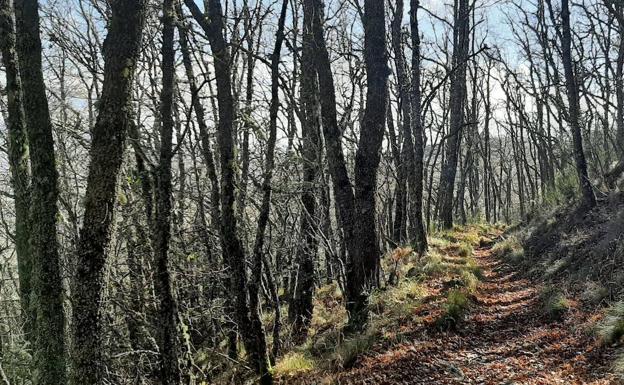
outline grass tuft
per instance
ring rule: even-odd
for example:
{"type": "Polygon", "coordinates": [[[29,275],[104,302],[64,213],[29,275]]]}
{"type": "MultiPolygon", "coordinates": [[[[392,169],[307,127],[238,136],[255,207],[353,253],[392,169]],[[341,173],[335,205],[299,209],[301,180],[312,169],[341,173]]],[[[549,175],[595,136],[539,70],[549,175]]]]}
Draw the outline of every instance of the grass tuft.
{"type": "Polygon", "coordinates": [[[460,280],[462,284],[470,294],[475,294],[478,286],[479,280],[479,278],[472,272],[468,270],[465,270],[460,273],[460,280]]]}
{"type": "Polygon", "coordinates": [[[272,369],[273,373],[278,376],[293,376],[312,371],[315,367],[315,361],[305,354],[300,352],[291,352],[283,356],[272,369]]]}
{"type": "MultiPolygon", "coordinates": [[[[601,341],[606,344],[610,344],[617,343],[624,335],[624,302],[620,301],[610,307],[605,317],[597,326],[596,331],[601,341]]],[[[621,363],[624,364],[624,359],[621,363]]]]}
{"type": "Polygon", "coordinates": [[[542,312],[549,320],[556,321],[561,320],[570,308],[570,302],[560,290],[553,286],[546,286],[540,294],[540,301],[542,305],[542,312]]]}
{"type": "Polygon", "coordinates": [[[462,290],[454,289],[449,291],[446,302],[444,305],[444,312],[438,323],[442,327],[456,327],[464,318],[470,306],[470,301],[467,296],[462,290]]]}
{"type": "Polygon", "coordinates": [[[371,350],[371,349],[380,336],[376,333],[372,332],[369,332],[347,339],[337,348],[333,362],[334,366],[342,368],[348,368],[352,367],[361,355],[371,350]]]}
{"type": "Polygon", "coordinates": [[[506,239],[495,244],[492,249],[494,254],[498,257],[504,259],[508,262],[515,265],[520,264],[524,259],[524,249],[517,236],[513,235],[506,238],[506,239]]]}

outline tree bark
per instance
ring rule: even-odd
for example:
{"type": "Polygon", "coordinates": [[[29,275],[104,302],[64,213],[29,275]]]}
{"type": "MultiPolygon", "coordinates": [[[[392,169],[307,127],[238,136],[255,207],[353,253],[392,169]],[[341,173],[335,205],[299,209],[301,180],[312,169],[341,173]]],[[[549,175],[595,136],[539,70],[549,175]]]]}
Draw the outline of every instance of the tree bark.
{"type": "Polygon", "coordinates": [[[121,166],[127,133],[131,120],[131,94],[135,68],[138,59],[145,13],[145,2],[141,0],[116,0],[111,3],[111,16],[108,35],[104,43],[104,56],[105,60],[104,79],[97,120],[93,128],[90,156],[91,160],[87,181],[84,219],[77,250],[77,268],[73,283],[73,320],[70,385],[92,384],[99,385],[103,380],[102,303],[107,248],[110,243],[118,174],[121,166]]]}
{"type": "MultiPolygon", "coordinates": [[[[411,0],[410,7],[410,18],[412,49],[412,77],[410,102],[411,102],[411,117],[409,134],[414,137],[413,173],[410,177],[410,216],[411,228],[410,237],[413,243],[415,243],[417,252],[422,255],[427,251],[428,245],[427,236],[423,216],[423,194],[425,135],[423,124],[423,119],[421,109],[421,87],[420,83],[421,77],[420,36],[418,20],[418,16],[419,0],[411,0]]],[[[405,135],[409,132],[406,130],[405,135]]]]}
{"type": "Polygon", "coordinates": [[[289,307],[289,315],[293,325],[295,340],[300,343],[304,341],[310,324],[313,310],[313,299],[315,275],[314,269],[318,248],[318,240],[314,227],[314,219],[317,212],[315,193],[321,159],[321,147],[320,134],[321,126],[318,82],[314,62],[314,42],[312,21],[309,14],[310,10],[309,6],[304,3],[304,16],[303,37],[301,61],[301,85],[300,96],[302,107],[302,151],[304,192],[302,193],[301,232],[303,239],[302,251],[297,259],[296,283],[289,307]]]}
{"type": "Polygon", "coordinates": [[[347,267],[347,280],[346,293],[349,316],[349,328],[356,330],[362,328],[368,317],[367,305],[368,293],[378,284],[379,264],[381,253],[378,234],[376,230],[376,208],[377,174],[379,165],[385,125],[385,115],[387,107],[387,94],[389,72],[386,45],[385,1],[365,0],[363,22],[364,28],[364,56],[367,74],[367,88],[366,103],[360,130],[360,136],[355,161],[355,204],[357,216],[354,231],[355,253],[350,256],[347,267]]]}
{"type": "Polygon", "coordinates": [[[31,289],[32,259],[30,252],[30,223],[29,219],[30,201],[30,172],[28,146],[22,86],[16,49],[15,27],[12,14],[11,2],[7,0],[0,0],[0,52],[5,69],[8,114],[7,128],[8,132],[8,152],[11,175],[11,181],[14,193],[15,219],[15,249],[17,258],[20,293],[20,300],[24,323],[24,330],[27,341],[32,337],[35,315],[30,304],[31,289]]]}
{"type": "Polygon", "coordinates": [[[264,382],[269,383],[273,380],[268,370],[268,359],[266,350],[256,344],[256,338],[249,313],[245,253],[238,232],[235,205],[236,196],[235,189],[236,177],[234,130],[235,113],[233,107],[231,59],[223,32],[224,22],[224,17],[220,0],[206,0],[206,17],[193,0],[184,0],[192,15],[207,35],[213,53],[215,73],[217,84],[218,119],[217,132],[217,140],[220,151],[221,177],[220,185],[221,212],[220,231],[224,255],[228,256],[226,261],[230,274],[234,299],[234,313],[243,342],[252,362],[264,382]]]}
{"type": "MultiPolygon", "coordinates": [[[[261,284],[265,234],[271,207],[272,181],[275,165],[275,149],[277,138],[277,122],[280,104],[279,97],[279,68],[282,46],[285,38],[284,31],[288,0],[283,0],[277,28],[274,50],[271,56],[271,98],[269,110],[269,131],[266,154],[264,176],[262,188],[263,194],[260,210],[258,217],[258,222],[253,250],[251,276],[249,282],[249,307],[252,330],[251,331],[255,346],[258,351],[257,363],[261,378],[261,384],[272,384],[272,377],[268,369],[266,340],[263,326],[259,310],[259,291],[261,284]]],[[[274,342],[279,344],[279,340],[274,342]]]]}
{"type": "Polygon", "coordinates": [[[153,228],[153,247],[156,270],[154,279],[155,283],[155,291],[159,306],[158,316],[159,320],[157,341],[160,349],[160,378],[163,385],[176,385],[180,383],[181,377],[178,359],[177,339],[178,317],[177,303],[173,291],[172,279],[169,268],[169,245],[171,237],[172,205],[172,170],[174,117],[173,119],[175,75],[174,23],[175,12],[172,0],[163,0],[163,41],[161,50],[162,58],[162,88],[160,96],[160,115],[161,121],[159,162],[157,174],[157,182],[155,194],[155,212],[153,228]]]}
{"type": "Polygon", "coordinates": [[[58,198],[57,174],[54,148],[53,129],[48,106],[42,68],[42,48],[39,30],[38,0],[18,0],[14,2],[17,39],[17,53],[24,97],[24,108],[26,127],[30,150],[31,172],[31,192],[30,211],[31,231],[30,242],[32,261],[32,296],[35,302],[31,303],[35,312],[34,355],[34,373],[33,384],[38,385],[66,383],[66,370],[63,295],[60,260],[56,226],[58,210],[57,202],[58,198]]]}
{"type": "Polygon", "coordinates": [[[464,110],[464,105],[466,97],[466,77],[469,43],[470,6],[468,0],[456,0],[454,21],[452,67],[454,71],[451,75],[450,96],[449,102],[450,110],[450,122],[449,127],[450,131],[447,137],[445,145],[446,157],[441,171],[438,192],[439,217],[442,227],[448,229],[453,226],[453,209],[455,185],[455,180],[463,126],[465,121],[464,110]]]}
{"type": "Polygon", "coordinates": [[[588,175],[587,164],[583,147],[583,141],[580,120],[580,109],[578,83],[574,72],[571,49],[572,39],[570,23],[570,13],[568,0],[562,0],[561,4],[562,8],[561,12],[562,28],[561,36],[562,50],[562,60],[564,68],[566,87],[569,105],[568,117],[573,140],[573,152],[582,195],[582,204],[587,208],[593,208],[596,204],[596,200],[590,180],[588,175]]]}

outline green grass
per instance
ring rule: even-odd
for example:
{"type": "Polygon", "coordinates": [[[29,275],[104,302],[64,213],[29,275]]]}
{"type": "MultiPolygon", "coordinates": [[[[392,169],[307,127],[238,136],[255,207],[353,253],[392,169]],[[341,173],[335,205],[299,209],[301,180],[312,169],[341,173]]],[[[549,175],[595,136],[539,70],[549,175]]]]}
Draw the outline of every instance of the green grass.
{"type": "Polygon", "coordinates": [[[475,294],[484,273],[473,256],[473,250],[484,243],[488,244],[496,232],[492,227],[483,225],[457,226],[454,230],[436,232],[429,240],[429,252],[420,258],[409,248],[399,247],[385,255],[381,261],[385,277],[385,286],[371,293],[368,305],[370,315],[368,324],[362,334],[345,336],[343,330],[348,318],[344,306],[343,296],[336,284],[323,286],[316,291],[314,302],[314,312],[308,337],[304,344],[279,359],[274,369],[276,376],[286,377],[309,371],[326,370],[332,371],[353,366],[358,359],[376,346],[394,345],[408,337],[413,325],[419,322],[417,313],[425,298],[430,294],[427,290],[427,280],[437,279],[452,284],[440,295],[444,296],[443,313],[438,325],[446,327],[456,327],[464,318],[471,304],[470,297],[475,294]]]}
{"type": "Polygon", "coordinates": [[[290,352],[281,358],[272,369],[273,374],[279,376],[291,376],[312,371],[315,367],[315,363],[313,359],[304,353],[300,352],[290,352]]]}
{"type": "Polygon", "coordinates": [[[467,270],[463,270],[460,275],[460,279],[463,285],[467,290],[470,294],[475,294],[479,283],[479,278],[472,272],[467,270]]]}
{"type": "Polygon", "coordinates": [[[524,249],[520,241],[516,235],[511,235],[505,239],[496,243],[492,249],[493,253],[498,257],[503,259],[508,262],[515,265],[522,263],[524,259],[524,249]]]}
{"type": "Polygon", "coordinates": [[[462,290],[457,289],[453,289],[448,292],[446,303],[444,305],[444,312],[442,316],[438,321],[438,325],[442,327],[456,327],[464,318],[470,306],[470,301],[467,296],[462,290]]]}

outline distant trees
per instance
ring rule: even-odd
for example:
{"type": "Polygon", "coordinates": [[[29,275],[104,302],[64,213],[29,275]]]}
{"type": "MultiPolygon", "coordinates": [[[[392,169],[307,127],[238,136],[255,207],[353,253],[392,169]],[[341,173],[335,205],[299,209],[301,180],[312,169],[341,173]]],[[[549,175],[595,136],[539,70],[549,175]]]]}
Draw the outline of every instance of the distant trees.
{"type": "Polygon", "coordinates": [[[428,233],[473,221],[499,222],[526,219],[545,206],[582,202],[589,209],[619,184],[624,126],[622,4],[612,0],[591,3],[451,1],[439,3],[399,0],[354,2],[229,0],[162,0],[60,1],[0,0],[0,80],[0,168],[10,170],[10,178],[0,180],[0,315],[0,352],[22,352],[18,371],[10,354],[3,354],[1,383],[134,384],[234,381],[252,374],[264,384],[273,382],[270,367],[292,346],[312,342],[323,323],[316,307],[323,296],[349,311],[345,332],[359,332],[368,322],[369,294],[397,282],[383,257],[397,247],[425,256],[428,233]]]}

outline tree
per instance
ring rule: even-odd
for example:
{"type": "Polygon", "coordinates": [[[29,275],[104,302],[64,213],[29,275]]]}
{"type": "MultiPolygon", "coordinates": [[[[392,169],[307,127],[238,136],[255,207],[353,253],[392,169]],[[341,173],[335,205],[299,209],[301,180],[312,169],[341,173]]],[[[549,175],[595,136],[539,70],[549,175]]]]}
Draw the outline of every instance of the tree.
{"type": "Polygon", "coordinates": [[[107,250],[110,243],[118,175],[122,162],[126,137],[132,118],[131,91],[142,38],[146,2],[142,0],[116,0],[111,3],[111,15],[108,34],[103,47],[105,61],[104,80],[97,119],[93,128],[89,170],[85,198],[85,212],[77,252],[77,268],[73,283],[73,303],[71,367],[70,383],[74,385],[85,384],[99,385],[103,383],[102,328],[102,297],[106,282],[104,278],[107,250]]]}
{"type": "Polygon", "coordinates": [[[384,131],[387,103],[388,69],[386,47],[385,7],[384,2],[366,1],[363,18],[365,37],[365,58],[368,84],[366,106],[361,126],[354,174],[355,184],[353,189],[346,166],[341,141],[341,132],[338,126],[332,70],[323,32],[323,2],[319,0],[304,3],[304,16],[308,14],[308,19],[303,24],[312,23],[314,30],[315,64],[319,82],[322,121],[330,172],[332,176],[335,197],[348,256],[346,286],[347,309],[349,313],[349,329],[356,330],[363,328],[368,318],[367,306],[368,292],[377,284],[379,271],[380,246],[376,225],[376,200],[375,195],[380,154],[384,131]]]}
{"type": "Polygon", "coordinates": [[[177,304],[174,296],[169,267],[169,245],[171,237],[172,205],[172,178],[173,136],[174,122],[173,118],[175,75],[175,53],[174,42],[175,28],[174,24],[175,12],[173,0],[163,0],[163,41],[161,50],[162,58],[162,88],[160,96],[160,116],[161,120],[160,135],[160,146],[155,195],[156,207],[153,226],[153,247],[156,269],[154,278],[156,295],[159,301],[158,340],[160,351],[160,377],[163,385],[178,385],[181,379],[178,358],[177,338],[178,320],[177,304]]]}
{"type": "Polygon", "coordinates": [[[32,259],[31,287],[33,300],[30,304],[35,311],[34,338],[35,352],[34,356],[35,374],[33,381],[37,385],[65,383],[66,377],[65,340],[62,278],[56,229],[58,209],[57,205],[58,193],[56,164],[52,124],[50,117],[42,68],[42,47],[39,32],[40,26],[38,0],[17,0],[14,2],[17,40],[16,48],[23,93],[25,120],[30,153],[31,181],[30,219],[31,223],[30,248],[32,259]]]}
{"type": "Polygon", "coordinates": [[[262,383],[272,383],[267,353],[263,330],[253,327],[248,298],[246,260],[242,242],[239,238],[235,205],[236,198],[235,187],[235,160],[234,125],[235,115],[233,107],[231,61],[231,57],[223,34],[224,24],[224,17],[220,0],[208,0],[206,10],[208,17],[202,14],[197,5],[191,0],[185,0],[186,5],[195,19],[207,35],[213,54],[217,88],[218,117],[217,138],[220,156],[221,172],[220,186],[221,210],[220,233],[223,252],[226,257],[227,266],[231,273],[231,281],[233,289],[235,318],[246,349],[255,368],[260,375],[262,383]]]}
{"type": "Polygon", "coordinates": [[[11,173],[11,180],[14,193],[15,217],[15,248],[17,256],[21,306],[24,319],[24,327],[27,338],[32,338],[34,317],[30,302],[31,294],[31,280],[32,258],[30,252],[30,223],[29,218],[30,196],[30,173],[27,136],[23,103],[23,95],[17,55],[15,49],[16,39],[12,8],[9,0],[0,0],[0,49],[7,79],[6,90],[8,97],[8,139],[9,162],[11,173]]]}
{"type": "Polygon", "coordinates": [[[367,74],[367,83],[366,104],[360,128],[360,136],[356,153],[354,177],[355,181],[355,204],[356,210],[354,238],[356,244],[355,255],[350,255],[347,268],[347,282],[346,286],[347,306],[350,316],[350,325],[357,329],[366,323],[367,315],[366,305],[370,289],[377,284],[381,252],[376,224],[376,200],[377,174],[385,125],[385,115],[387,107],[387,92],[389,72],[386,47],[385,1],[365,0],[363,22],[365,35],[364,48],[364,56],[367,74]]]}
{"type": "Polygon", "coordinates": [[[306,335],[313,313],[314,272],[318,246],[314,220],[317,210],[315,187],[318,182],[322,153],[320,133],[321,128],[318,77],[315,69],[314,58],[314,31],[312,11],[314,13],[313,5],[307,0],[303,5],[304,14],[303,37],[301,61],[301,83],[300,96],[302,107],[302,130],[303,192],[301,198],[302,203],[301,222],[301,235],[303,239],[302,249],[297,262],[295,289],[289,305],[290,317],[294,324],[293,328],[298,341],[302,341],[306,335]]]}
{"type": "Polygon", "coordinates": [[[438,203],[439,217],[443,228],[451,228],[453,224],[453,216],[455,181],[463,127],[465,123],[464,108],[466,97],[466,76],[469,45],[470,23],[470,8],[468,0],[456,0],[454,10],[453,41],[453,50],[451,66],[449,108],[449,132],[445,139],[445,151],[446,157],[440,175],[440,180],[438,190],[438,203]]]}
{"type": "MultiPolygon", "coordinates": [[[[580,108],[578,83],[573,64],[571,48],[572,44],[572,36],[570,24],[570,13],[568,0],[561,0],[561,29],[558,33],[562,46],[562,59],[565,77],[565,82],[568,100],[568,120],[572,135],[574,157],[582,195],[582,205],[587,208],[593,208],[596,204],[596,200],[592,185],[588,175],[587,163],[583,146],[583,139],[580,121],[580,108]]],[[[548,0],[549,9],[552,15],[553,11],[551,2],[548,0]]]]}

